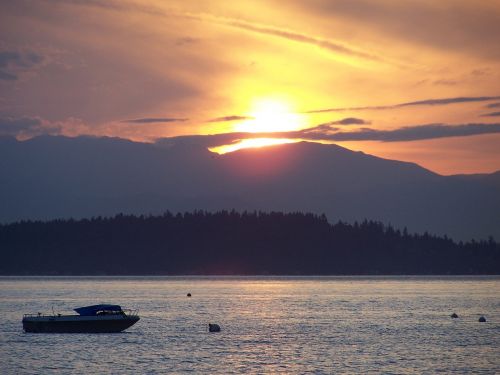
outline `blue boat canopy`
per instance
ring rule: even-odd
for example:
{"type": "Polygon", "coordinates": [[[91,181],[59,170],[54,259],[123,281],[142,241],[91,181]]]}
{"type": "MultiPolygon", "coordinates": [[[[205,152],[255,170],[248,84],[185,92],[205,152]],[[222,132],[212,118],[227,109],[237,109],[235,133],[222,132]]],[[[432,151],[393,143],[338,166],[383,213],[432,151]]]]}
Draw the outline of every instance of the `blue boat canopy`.
{"type": "Polygon", "coordinates": [[[122,311],[121,306],[117,305],[103,304],[98,304],[100,305],[95,305],[84,307],[82,307],[74,309],[79,315],[84,316],[93,316],[97,315],[98,312],[103,311],[122,311]]]}

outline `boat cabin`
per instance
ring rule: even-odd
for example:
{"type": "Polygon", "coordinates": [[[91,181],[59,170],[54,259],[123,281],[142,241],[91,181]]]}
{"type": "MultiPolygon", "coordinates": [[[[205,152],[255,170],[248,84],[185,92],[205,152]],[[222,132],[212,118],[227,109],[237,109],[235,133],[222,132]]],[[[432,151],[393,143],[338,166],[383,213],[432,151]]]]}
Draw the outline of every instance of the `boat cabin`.
{"type": "Polygon", "coordinates": [[[78,308],[74,309],[80,316],[90,316],[113,315],[125,315],[125,314],[120,305],[98,304],[100,305],[95,305],[83,307],[78,308]]]}

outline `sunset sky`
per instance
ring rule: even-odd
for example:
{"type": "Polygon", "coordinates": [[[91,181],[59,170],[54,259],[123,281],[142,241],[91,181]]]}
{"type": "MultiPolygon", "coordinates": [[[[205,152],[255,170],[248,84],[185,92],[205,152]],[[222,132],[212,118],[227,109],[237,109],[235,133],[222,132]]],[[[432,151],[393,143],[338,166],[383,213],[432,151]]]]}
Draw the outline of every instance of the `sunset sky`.
{"type": "Polygon", "coordinates": [[[0,3],[0,135],[12,135],[21,140],[44,134],[73,136],[86,135],[122,137],[137,141],[153,142],[160,138],[196,135],[220,135],[200,138],[214,151],[223,152],[247,146],[308,140],[339,145],[383,157],[414,162],[441,174],[492,172],[500,169],[500,1],[419,0],[415,1],[384,0],[374,1],[326,0],[252,1],[37,1],[7,0],[0,3]]]}

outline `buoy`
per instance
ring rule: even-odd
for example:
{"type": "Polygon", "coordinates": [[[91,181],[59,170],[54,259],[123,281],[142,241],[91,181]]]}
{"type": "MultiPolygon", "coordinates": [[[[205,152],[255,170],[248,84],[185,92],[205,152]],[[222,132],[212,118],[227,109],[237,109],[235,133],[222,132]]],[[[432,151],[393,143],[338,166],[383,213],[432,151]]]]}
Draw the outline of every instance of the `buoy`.
{"type": "Polygon", "coordinates": [[[191,297],[191,293],[187,293],[187,297],[191,297]]]}
{"type": "Polygon", "coordinates": [[[480,322],[486,322],[486,318],[483,316],[482,316],[477,320],[480,322]]]}
{"type": "Polygon", "coordinates": [[[217,324],[215,324],[209,323],[209,332],[220,332],[221,330],[220,326],[217,324]]]}
{"type": "Polygon", "coordinates": [[[459,317],[458,316],[456,313],[455,313],[453,313],[449,316],[452,316],[450,317],[454,319],[459,317]]]}

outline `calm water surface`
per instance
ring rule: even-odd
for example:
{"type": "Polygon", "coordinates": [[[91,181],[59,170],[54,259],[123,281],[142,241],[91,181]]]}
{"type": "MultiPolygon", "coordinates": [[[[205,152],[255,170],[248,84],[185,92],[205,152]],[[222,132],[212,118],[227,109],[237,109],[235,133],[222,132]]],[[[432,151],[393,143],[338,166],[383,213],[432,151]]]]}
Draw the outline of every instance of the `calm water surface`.
{"type": "Polygon", "coordinates": [[[198,373],[449,373],[500,373],[500,277],[473,278],[358,278],[354,277],[336,278],[137,278],[0,278],[0,374],[90,373],[145,374],[189,372],[198,373]],[[125,308],[139,309],[141,320],[125,332],[116,334],[28,334],[22,332],[21,315],[32,311],[69,313],[72,308],[102,302],[121,304],[125,308]],[[207,333],[207,322],[218,322],[223,329],[220,333],[207,333]],[[461,318],[453,320],[448,316],[455,311],[461,318]],[[487,317],[487,323],[477,322],[480,315],[487,317]]]}

